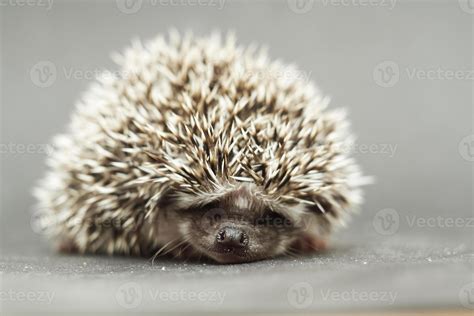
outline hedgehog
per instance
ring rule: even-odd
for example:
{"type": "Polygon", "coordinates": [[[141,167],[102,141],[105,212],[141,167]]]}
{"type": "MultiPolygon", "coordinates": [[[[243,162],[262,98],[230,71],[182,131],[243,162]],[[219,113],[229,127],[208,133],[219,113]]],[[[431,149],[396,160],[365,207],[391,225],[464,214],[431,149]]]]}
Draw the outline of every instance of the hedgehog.
{"type": "Polygon", "coordinates": [[[95,253],[151,257],[167,255],[180,259],[208,260],[219,263],[241,263],[283,256],[296,256],[325,250],[329,234],[347,222],[350,214],[359,209],[363,199],[361,187],[368,182],[348,150],[355,141],[343,109],[328,109],[329,99],[323,96],[313,83],[303,77],[296,66],[270,60],[266,49],[255,45],[237,46],[234,34],[201,36],[173,31],[168,35],[160,36],[143,44],[137,40],[121,54],[112,55],[121,70],[98,78],[77,104],[66,132],[52,139],[53,154],[48,157],[48,171],[34,191],[45,232],[53,241],[59,251],[84,254],[95,253]]]}

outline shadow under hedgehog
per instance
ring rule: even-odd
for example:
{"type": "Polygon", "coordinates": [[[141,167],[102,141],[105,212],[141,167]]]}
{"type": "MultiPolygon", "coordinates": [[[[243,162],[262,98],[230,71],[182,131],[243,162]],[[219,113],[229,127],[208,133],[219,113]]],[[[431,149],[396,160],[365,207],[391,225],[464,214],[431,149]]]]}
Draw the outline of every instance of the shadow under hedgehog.
{"type": "Polygon", "coordinates": [[[349,154],[353,140],[343,110],[326,110],[328,100],[292,66],[270,61],[263,49],[237,47],[231,34],[222,40],[217,33],[208,37],[181,36],[175,31],[166,38],[160,36],[144,45],[136,42],[121,55],[114,56],[121,68],[120,74],[109,75],[98,80],[80,100],[66,133],[55,137],[53,141],[54,152],[48,160],[49,171],[35,191],[41,218],[47,234],[55,240],[60,250],[70,252],[119,254],[148,256],[170,254],[179,258],[209,258],[221,263],[238,263],[323,249],[327,237],[334,227],[344,224],[348,214],[362,203],[361,186],[367,182],[349,154]]]}

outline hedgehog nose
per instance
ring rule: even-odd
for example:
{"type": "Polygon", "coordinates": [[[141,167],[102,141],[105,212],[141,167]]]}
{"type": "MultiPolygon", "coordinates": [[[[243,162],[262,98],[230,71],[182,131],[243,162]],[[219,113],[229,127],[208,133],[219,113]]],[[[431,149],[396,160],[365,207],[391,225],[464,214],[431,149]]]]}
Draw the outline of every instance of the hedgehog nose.
{"type": "Polygon", "coordinates": [[[245,248],[248,244],[248,237],[246,233],[239,229],[234,227],[225,227],[219,231],[216,236],[216,240],[218,245],[222,248],[224,252],[231,252],[235,249],[240,249],[245,248]]]}

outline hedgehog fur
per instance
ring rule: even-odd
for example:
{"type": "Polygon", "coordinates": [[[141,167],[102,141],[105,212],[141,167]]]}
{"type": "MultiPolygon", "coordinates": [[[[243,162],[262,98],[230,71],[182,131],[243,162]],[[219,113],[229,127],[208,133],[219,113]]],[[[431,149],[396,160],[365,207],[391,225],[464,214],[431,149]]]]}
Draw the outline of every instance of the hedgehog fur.
{"type": "Polygon", "coordinates": [[[322,236],[344,223],[349,213],[362,203],[361,187],[366,181],[348,151],[353,141],[343,109],[327,110],[328,101],[311,82],[303,80],[294,66],[269,60],[265,49],[238,47],[232,34],[221,39],[219,33],[204,38],[172,31],[169,37],[160,36],[143,45],[137,41],[121,55],[113,56],[122,69],[119,74],[104,76],[93,85],[78,103],[67,132],[53,138],[54,154],[48,158],[48,173],[35,190],[46,231],[54,240],[79,252],[101,252],[111,254],[150,255],[164,245],[155,237],[161,233],[155,224],[163,208],[184,209],[196,205],[202,205],[243,187],[274,211],[298,220],[309,214],[318,220],[311,228],[322,236]]]}

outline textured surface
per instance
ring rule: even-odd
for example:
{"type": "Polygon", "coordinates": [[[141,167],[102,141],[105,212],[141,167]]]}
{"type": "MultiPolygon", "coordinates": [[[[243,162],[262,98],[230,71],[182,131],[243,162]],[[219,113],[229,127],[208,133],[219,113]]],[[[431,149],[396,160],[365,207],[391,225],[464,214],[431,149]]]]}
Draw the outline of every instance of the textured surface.
{"type": "Polygon", "coordinates": [[[202,310],[223,308],[227,310],[296,310],[295,306],[310,309],[347,310],[355,307],[399,310],[410,307],[466,309],[473,280],[473,229],[466,220],[473,217],[473,167],[463,139],[473,133],[472,79],[446,79],[444,70],[467,72],[472,70],[472,37],[473,17],[456,1],[396,1],[395,7],[350,4],[336,6],[327,1],[315,1],[312,9],[298,15],[285,1],[226,1],[223,8],[178,5],[160,6],[144,0],[142,8],[133,14],[121,13],[115,1],[79,2],[56,0],[52,8],[0,5],[1,31],[1,205],[0,238],[1,303],[4,310],[124,310],[135,305],[137,310],[202,310]],[[302,75],[314,81],[330,96],[334,107],[346,106],[358,140],[357,159],[366,174],[375,176],[377,183],[367,188],[366,203],[351,225],[338,235],[332,252],[312,258],[276,260],[236,266],[219,266],[157,262],[154,266],[142,259],[59,256],[50,251],[30,226],[31,188],[44,172],[45,147],[51,136],[63,130],[76,99],[88,86],[95,73],[105,68],[114,69],[108,53],[128,45],[132,37],[150,38],[165,30],[174,25],[180,30],[191,29],[198,34],[207,34],[214,29],[234,29],[241,43],[248,46],[252,41],[268,44],[270,56],[294,63],[306,71],[302,75]],[[53,62],[57,76],[43,88],[30,72],[44,61],[53,62]],[[225,291],[224,305],[190,301],[191,292],[225,291]],[[157,292],[184,288],[189,298],[180,304],[153,298],[157,292]],[[387,85],[376,76],[383,60],[398,66],[398,74],[387,85]],[[393,305],[382,299],[384,291],[397,295],[393,305]],[[306,284],[288,291],[290,286],[302,281],[313,287],[312,297],[306,284]],[[52,305],[41,302],[38,296],[53,295],[52,305]],[[425,78],[428,70],[435,70],[434,80],[425,78]],[[131,281],[139,283],[138,289],[124,285],[131,281]],[[32,146],[33,151],[25,152],[19,145],[32,146]],[[131,299],[126,301],[122,291],[130,293],[131,299]],[[371,301],[361,300],[374,291],[371,301]],[[298,290],[301,297],[296,301],[293,290],[298,290]],[[142,301],[134,298],[141,289],[142,301]]]}
{"type": "Polygon", "coordinates": [[[412,308],[423,309],[444,308],[463,309],[467,301],[463,291],[474,266],[473,249],[465,241],[467,236],[466,232],[444,236],[424,234],[418,236],[408,233],[389,238],[380,238],[375,242],[363,242],[364,238],[350,238],[349,234],[342,234],[341,240],[334,242],[334,250],[313,257],[294,259],[279,259],[239,265],[218,265],[198,263],[179,263],[162,259],[152,262],[140,259],[124,258],[60,256],[43,249],[36,249],[26,253],[5,256],[0,263],[3,279],[2,291],[13,290],[13,294],[33,292],[36,299],[24,301],[15,296],[11,299],[2,301],[4,310],[39,311],[57,310],[86,311],[100,310],[105,311],[199,311],[214,310],[237,311],[282,311],[313,310],[336,311],[392,310],[412,308]]]}

